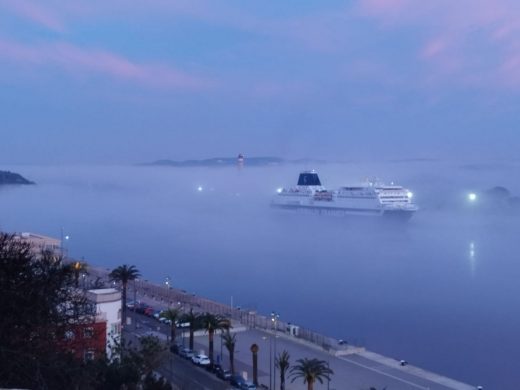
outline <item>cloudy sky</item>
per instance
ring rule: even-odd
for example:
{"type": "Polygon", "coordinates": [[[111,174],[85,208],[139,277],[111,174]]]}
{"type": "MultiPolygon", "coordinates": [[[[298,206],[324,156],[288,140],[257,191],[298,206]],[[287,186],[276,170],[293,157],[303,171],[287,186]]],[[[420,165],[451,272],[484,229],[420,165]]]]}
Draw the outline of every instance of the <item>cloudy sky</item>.
{"type": "Polygon", "coordinates": [[[236,155],[240,151],[247,156],[262,155],[376,160],[402,158],[515,158],[520,144],[519,118],[520,74],[520,2],[516,0],[391,0],[325,1],[111,0],[0,0],[0,163],[141,162],[164,158],[178,159],[236,155]]]}

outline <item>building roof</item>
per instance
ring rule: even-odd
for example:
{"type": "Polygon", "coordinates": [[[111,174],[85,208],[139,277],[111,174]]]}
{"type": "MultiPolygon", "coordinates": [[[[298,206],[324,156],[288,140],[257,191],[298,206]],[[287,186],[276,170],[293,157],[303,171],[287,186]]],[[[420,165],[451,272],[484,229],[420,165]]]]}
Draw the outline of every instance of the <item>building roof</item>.
{"type": "Polygon", "coordinates": [[[113,288],[107,288],[103,289],[98,289],[88,290],[87,294],[87,298],[91,301],[97,303],[105,303],[119,301],[121,300],[121,292],[113,288]]]}

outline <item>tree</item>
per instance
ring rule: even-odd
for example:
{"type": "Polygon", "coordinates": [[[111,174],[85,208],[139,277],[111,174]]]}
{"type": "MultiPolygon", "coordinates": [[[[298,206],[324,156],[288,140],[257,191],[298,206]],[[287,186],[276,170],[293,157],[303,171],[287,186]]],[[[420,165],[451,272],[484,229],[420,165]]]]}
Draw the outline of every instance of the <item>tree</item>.
{"type": "MultiPolygon", "coordinates": [[[[165,347],[156,336],[145,336],[140,338],[138,347],[134,347],[131,343],[124,345],[125,353],[121,360],[117,359],[110,361],[100,361],[94,362],[96,366],[93,372],[96,374],[98,382],[94,387],[99,390],[126,389],[135,389],[140,387],[144,390],[151,389],[157,389],[166,390],[171,388],[164,380],[155,378],[154,372],[164,361],[166,353],[165,347]]],[[[117,346],[122,349],[123,345],[117,346]]]]}
{"type": "Polygon", "coordinates": [[[160,317],[170,321],[171,330],[170,341],[172,349],[175,345],[176,333],[176,329],[177,323],[181,316],[180,310],[170,308],[166,310],[162,312],[161,311],[160,317]]]}
{"type": "Polygon", "coordinates": [[[35,388],[70,388],[81,381],[83,363],[74,359],[65,346],[64,338],[80,324],[93,324],[95,315],[94,309],[82,292],[75,289],[74,269],[50,252],[44,252],[40,255],[35,255],[28,243],[24,243],[12,235],[0,233],[0,305],[2,312],[0,319],[0,387],[35,388]]]}
{"type": "Polygon", "coordinates": [[[236,342],[236,334],[231,334],[231,333],[228,327],[223,334],[222,339],[224,343],[224,345],[228,351],[229,355],[230,365],[231,374],[233,375],[235,374],[234,365],[234,357],[236,342]]]}
{"type": "Polygon", "coordinates": [[[213,366],[214,358],[214,335],[215,331],[227,329],[231,327],[230,321],[222,316],[209,313],[204,313],[201,318],[202,328],[208,333],[209,347],[209,356],[211,364],[213,366]]]}
{"type": "Polygon", "coordinates": [[[286,374],[290,366],[290,362],[289,361],[290,357],[289,353],[285,350],[283,350],[275,359],[275,366],[279,369],[280,375],[280,390],[285,390],[285,380],[286,374]]]}
{"type": "Polygon", "coordinates": [[[121,308],[122,316],[121,315],[122,322],[122,326],[125,327],[126,325],[126,306],[127,288],[128,282],[136,279],[141,275],[134,265],[129,266],[125,264],[118,267],[111,271],[109,275],[110,280],[121,283],[122,287],[122,310],[121,308]]]}
{"type": "Polygon", "coordinates": [[[164,359],[166,350],[164,346],[156,336],[144,336],[139,339],[140,349],[132,351],[132,357],[139,365],[142,376],[146,376],[150,374],[160,366],[164,359]]]}
{"type": "Polygon", "coordinates": [[[189,323],[189,346],[190,350],[193,350],[194,344],[194,332],[197,330],[202,328],[202,320],[201,322],[202,316],[199,314],[194,312],[191,308],[189,312],[185,313],[181,316],[181,322],[185,322],[189,323]]]}
{"type": "Polygon", "coordinates": [[[163,345],[156,339],[142,338],[138,349],[130,349],[123,358],[110,361],[105,358],[100,358],[92,362],[85,362],[74,355],[69,349],[77,347],[69,344],[67,337],[79,328],[93,326],[95,319],[95,307],[87,301],[85,292],[74,287],[76,283],[74,264],[67,264],[49,252],[44,252],[40,255],[33,254],[30,245],[22,242],[13,236],[0,233],[0,306],[3,310],[0,319],[0,388],[63,389],[94,389],[98,390],[127,389],[134,389],[142,385],[144,389],[157,389],[166,390],[168,385],[162,386],[164,381],[147,378],[158,367],[165,355],[163,345]]]}
{"type": "Polygon", "coordinates": [[[318,381],[323,384],[323,379],[330,380],[330,376],[334,373],[328,366],[327,362],[315,358],[311,359],[305,358],[296,360],[297,364],[290,369],[291,383],[295,381],[296,379],[303,378],[303,382],[307,384],[308,390],[313,390],[314,383],[318,381]]]}

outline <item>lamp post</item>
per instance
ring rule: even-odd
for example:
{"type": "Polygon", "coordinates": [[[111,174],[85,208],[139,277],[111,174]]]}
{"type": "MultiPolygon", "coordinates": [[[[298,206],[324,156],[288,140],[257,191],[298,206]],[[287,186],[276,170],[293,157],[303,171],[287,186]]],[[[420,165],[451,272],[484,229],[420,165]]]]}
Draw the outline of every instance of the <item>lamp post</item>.
{"type": "Polygon", "coordinates": [[[274,329],[274,347],[273,368],[273,390],[276,389],[276,363],[275,365],[276,359],[276,348],[277,328],[277,323],[279,318],[279,314],[273,311],[271,313],[271,319],[272,325],[274,329]]]}
{"type": "Polygon", "coordinates": [[[65,243],[70,239],[70,236],[68,235],[64,235],[64,229],[65,228],[61,227],[61,243],[60,241],[61,246],[60,247],[61,256],[63,259],[66,253],[65,243]]]}
{"type": "Polygon", "coordinates": [[[270,336],[263,336],[262,339],[264,340],[269,339],[269,389],[272,389],[272,337],[270,336]]]}
{"type": "Polygon", "coordinates": [[[219,364],[223,365],[223,334],[221,330],[220,335],[220,355],[218,361],[219,364]]]}
{"type": "MultiPolygon", "coordinates": [[[[330,390],[330,376],[327,376],[327,390],[330,390]]],[[[327,359],[327,368],[330,369],[329,362],[327,359]]]]}

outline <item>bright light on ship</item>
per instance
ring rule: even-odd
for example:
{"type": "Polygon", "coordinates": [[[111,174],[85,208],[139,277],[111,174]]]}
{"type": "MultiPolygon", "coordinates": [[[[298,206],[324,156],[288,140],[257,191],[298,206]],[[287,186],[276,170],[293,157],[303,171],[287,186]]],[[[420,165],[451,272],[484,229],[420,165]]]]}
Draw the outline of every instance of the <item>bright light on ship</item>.
{"type": "Polygon", "coordinates": [[[203,190],[203,187],[201,186],[200,186],[196,189],[200,192],[204,191],[203,190]]]}
{"type": "Polygon", "coordinates": [[[407,193],[408,198],[411,199],[413,198],[414,194],[413,192],[409,191],[407,193]]]}
{"type": "Polygon", "coordinates": [[[281,193],[283,190],[283,188],[279,188],[275,191],[278,193],[281,193]]]}
{"type": "Polygon", "coordinates": [[[477,195],[474,193],[469,193],[468,196],[468,200],[471,202],[473,202],[477,200],[477,195]]]}

